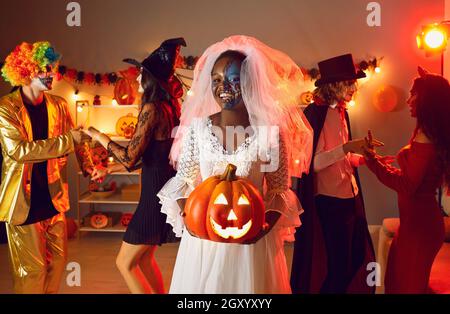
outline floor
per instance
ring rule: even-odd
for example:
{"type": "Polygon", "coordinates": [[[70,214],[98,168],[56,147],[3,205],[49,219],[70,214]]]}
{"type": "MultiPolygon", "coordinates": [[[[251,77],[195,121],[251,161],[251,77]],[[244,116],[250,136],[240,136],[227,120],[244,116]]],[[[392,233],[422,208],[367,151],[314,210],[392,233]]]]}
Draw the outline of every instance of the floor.
{"type": "MultiPolygon", "coordinates": [[[[69,240],[69,255],[68,262],[76,262],[80,264],[81,276],[81,287],[71,287],[66,284],[66,278],[70,271],[67,271],[62,281],[60,293],[71,294],[84,293],[88,294],[103,293],[116,293],[120,294],[129,292],[115,265],[115,259],[122,240],[122,234],[104,233],[86,233],[79,239],[75,239],[69,240]]],[[[165,244],[156,251],[156,258],[162,272],[166,289],[168,289],[171,280],[172,272],[178,248],[178,244],[165,244]]],[[[8,248],[6,244],[0,244],[0,294],[13,292],[11,274],[10,275],[8,256],[8,248]]],[[[286,244],[285,250],[288,266],[291,265],[293,246],[292,244],[286,244]]]]}

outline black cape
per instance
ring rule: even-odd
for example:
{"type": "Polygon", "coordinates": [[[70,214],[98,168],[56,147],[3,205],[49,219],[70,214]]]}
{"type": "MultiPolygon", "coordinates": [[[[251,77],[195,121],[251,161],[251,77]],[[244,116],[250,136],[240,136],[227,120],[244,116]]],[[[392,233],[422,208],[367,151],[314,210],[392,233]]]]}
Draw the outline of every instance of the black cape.
{"type": "MultiPolygon", "coordinates": [[[[327,263],[326,252],[320,222],[316,213],[314,197],[314,163],[312,158],[309,174],[304,174],[298,181],[296,191],[304,210],[301,217],[302,225],[296,230],[291,276],[292,293],[319,293],[327,272],[327,263]]],[[[360,192],[356,198],[357,214],[354,230],[352,259],[351,266],[354,274],[353,279],[347,291],[349,293],[375,293],[375,287],[368,287],[366,279],[370,272],[366,270],[368,263],[375,262],[375,254],[367,223],[361,187],[357,169],[354,169],[354,175],[360,192]]],[[[303,111],[314,131],[313,152],[314,156],[329,106],[312,103],[303,111]]],[[[352,140],[348,113],[344,112],[349,131],[349,139],[352,140]]]]}

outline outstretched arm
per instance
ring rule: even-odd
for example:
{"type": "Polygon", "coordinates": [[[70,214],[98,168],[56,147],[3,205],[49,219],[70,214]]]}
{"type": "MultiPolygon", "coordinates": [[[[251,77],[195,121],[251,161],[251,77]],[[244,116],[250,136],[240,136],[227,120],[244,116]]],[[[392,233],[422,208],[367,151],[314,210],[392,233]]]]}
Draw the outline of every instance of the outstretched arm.
{"type": "Polygon", "coordinates": [[[4,108],[0,108],[0,127],[1,131],[0,138],[1,145],[8,156],[17,162],[27,163],[28,162],[41,162],[49,159],[61,157],[74,151],[74,143],[72,133],[69,131],[62,135],[55,137],[43,140],[27,141],[24,136],[19,130],[21,129],[16,120],[12,118],[9,112],[4,108]]]}
{"type": "Polygon", "coordinates": [[[138,121],[135,132],[128,145],[124,147],[113,141],[106,135],[91,127],[87,130],[85,132],[95,140],[97,140],[103,147],[107,149],[109,153],[129,171],[133,171],[141,166],[140,161],[143,154],[151,138],[156,121],[156,109],[154,104],[150,103],[142,106],[138,117],[138,121]]]}
{"type": "Polygon", "coordinates": [[[414,194],[421,183],[426,172],[429,167],[430,159],[428,155],[417,151],[412,151],[405,155],[398,155],[402,160],[400,163],[402,167],[400,169],[384,163],[381,156],[377,155],[370,155],[366,154],[366,163],[368,167],[384,185],[400,193],[414,194]]]}

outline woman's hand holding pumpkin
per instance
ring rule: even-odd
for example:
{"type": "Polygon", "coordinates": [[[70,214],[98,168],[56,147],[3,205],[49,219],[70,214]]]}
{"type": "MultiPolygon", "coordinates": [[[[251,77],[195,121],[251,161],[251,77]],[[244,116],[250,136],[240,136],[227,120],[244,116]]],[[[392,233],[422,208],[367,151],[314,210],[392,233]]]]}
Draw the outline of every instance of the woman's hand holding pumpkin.
{"type": "Polygon", "coordinates": [[[260,240],[262,238],[267,234],[269,233],[276,223],[280,217],[282,215],[278,212],[274,211],[270,211],[266,212],[265,217],[266,222],[265,224],[257,236],[247,241],[244,241],[243,244],[253,244],[260,240]]]}

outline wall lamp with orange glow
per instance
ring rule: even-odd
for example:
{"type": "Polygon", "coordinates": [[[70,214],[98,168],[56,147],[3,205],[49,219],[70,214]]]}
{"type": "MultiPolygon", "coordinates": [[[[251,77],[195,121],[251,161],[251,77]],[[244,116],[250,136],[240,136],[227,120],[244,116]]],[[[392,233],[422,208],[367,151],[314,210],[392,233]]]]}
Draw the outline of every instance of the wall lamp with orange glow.
{"type": "Polygon", "coordinates": [[[449,34],[450,36],[450,21],[443,21],[443,22],[426,25],[422,27],[422,32],[416,36],[416,40],[418,48],[424,50],[427,56],[429,56],[441,53],[446,50],[449,34]]]}

